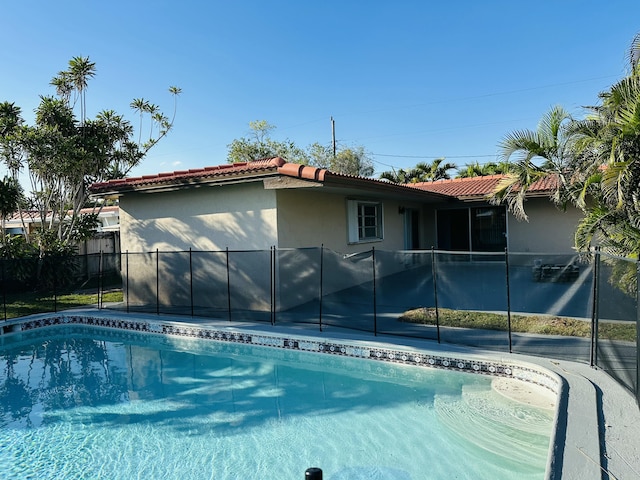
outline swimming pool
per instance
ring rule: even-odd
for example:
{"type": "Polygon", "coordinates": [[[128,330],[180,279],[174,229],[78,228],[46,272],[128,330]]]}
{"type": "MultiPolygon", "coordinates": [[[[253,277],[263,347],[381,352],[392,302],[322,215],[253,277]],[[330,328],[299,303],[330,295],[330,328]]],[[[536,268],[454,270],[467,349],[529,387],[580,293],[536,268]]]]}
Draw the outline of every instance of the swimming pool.
{"type": "MultiPolygon", "coordinates": [[[[44,324],[27,326],[21,334],[3,336],[0,365],[0,397],[3,405],[0,434],[0,471],[12,478],[62,478],[299,479],[309,466],[321,466],[327,479],[520,478],[544,478],[553,424],[553,411],[522,405],[501,395],[491,388],[492,376],[407,365],[407,361],[416,362],[417,355],[376,350],[300,340],[296,349],[282,348],[287,340],[262,335],[250,339],[239,333],[210,333],[216,341],[193,338],[194,331],[177,326],[170,336],[136,333],[141,326],[131,321],[125,331],[90,328],[81,319],[65,326],[41,328],[44,324]],[[338,349],[338,355],[326,355],[300,350],[338,349]],[[384,362],[352,357],[365,356],[395,360],[384,362]]],[[[470,361],[468,370],[500,373],[500,365],[470,361]]],[[[423,355],[421,363],[445,366],[449,360],[423,355]]]]}

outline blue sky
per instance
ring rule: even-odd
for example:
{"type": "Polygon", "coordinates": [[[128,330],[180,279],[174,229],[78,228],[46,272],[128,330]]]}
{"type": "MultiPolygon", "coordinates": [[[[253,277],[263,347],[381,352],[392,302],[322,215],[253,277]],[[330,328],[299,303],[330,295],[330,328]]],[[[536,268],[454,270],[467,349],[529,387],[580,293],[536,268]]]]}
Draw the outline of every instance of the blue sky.
{"type": "Polygon", "coordinates": [[[174,103],[167,89],[171,84],[182,88],[174,129],[131,174],[143,175],[226,163],[227,146],[233,139],[249,135],[249,121],[264,119],[277,127],[271,136],[277,140],[290,139],[300,146],[331,142],[331,116],[335,121],[338,146],[364,146],[375,163],[376,173],[442,157],[458,165],[495,160],[500,140],[510,131],[535,128],[540,117],[553,105],[560,104],[577,116],[584,115],[583,106],[596,104],[598,95],[626,73],[626,54],[634,35],[640,31],[640,3],[636,0],[454,1],[386,1],[370,0],[274,1],[220,0],[198,1],[23,1],[3,2],[2,69],[0,76],[0,101],[8,100],[20,106],[29,124],[40,95],[55,93],[48,83],[75,56],[89,56],[98,69],[86,92],[89,114],[108,108],[127,115],[135,126],[137,117],[128,107],[133,98],[144,97],[171,114],[174,103]]]}

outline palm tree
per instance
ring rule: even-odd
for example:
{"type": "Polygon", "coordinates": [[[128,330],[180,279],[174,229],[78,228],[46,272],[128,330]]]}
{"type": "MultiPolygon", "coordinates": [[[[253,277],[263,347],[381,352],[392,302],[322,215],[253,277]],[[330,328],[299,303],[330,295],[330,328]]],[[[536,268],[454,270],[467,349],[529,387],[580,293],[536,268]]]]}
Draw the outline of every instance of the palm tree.
{"type": "Polygon", "coordinates": [[[513,155],[519,155],[518,161],[513,163],[513,169],[497,187],[490,199],[495,203],[506,202],[513,214],[525,220],[524,199],[527,191],[534,182],[552,175],[558,180],[551,198],[562,207],[568,200],[585,213],[577,228],[575,239],[577,250],[587,250],[595,238],[604,250],[617,255],[637,258],[640,247],[640,33],[634,37],[629,53],[629,75],[599,95],[600,105],[588,108],[590,113],[582,120],[575,120],[560,107],[555,107],[543,117],[536,131],[518,131],[507,135],[501,144],[502,157],[508,161],[513,155]]]}
{"type": "Polygon", "coordinates": [[[20,142],[21,128],[24,122],[21,113],[21,109],[13,103],[7,101],[0,103],[0,157],[5,163],[12,177],[17,178],[19,171],[22,166],[24,154],[24,150],[20,142]]]}
{"type": "Polygon", "coordinates": [[[51,80],[50,84],[56,88],[56,93],[65,103],[70,104],[71,95],[73,91],[73,86],[71,81],[70,76],[68,71],[60,71],[56,77],[51,80]]]}
{"type": "Polygon", "coordinates": [[[397,171],[393,169],[389,171],[382,172],[379,177],[381,179],[385,179],[390,181],[394,183],[404,184],[409,182],[407,178],[407,172],[402,168],[397,171]]]}
{"type": "Polygon", "coordinates": [[[0,180],[0,217],[2,233],[2,243],[6,243],[5,226],[7,218],[14,213],[19,210],[19,206],[23,196],[22,187],[17,179],[5,176],[4,180],[0,180]]]}
{"type": "Polygon", "coordinates": [[[570,125],[572,121],[571,115],[560,106],[555,106],[540,120],[536,131],[522,130],[507,134],[500,144],[500,156],[503,161],[510,163],[509,172],[498,184],[490,197],[490,201],[495,204],[505,203],[517,219],[528,219],[524,206],[524,202],[527,192],[534,183],[551,175],[557,177],[557,187],[553,192],[551,198],[558,206],[564,206],[571,195],[570,187],[571,183],[567,181],[567,172],[572,158],[570,125]]]}
{"type": "Polygon", "coordinates": [[[141,143],[142,128],[143,122],[143,117],[149,103],[148,101],[143,98],[136,98],[130,103],[130,107],[136,112],[140,114],[139,136],[138,143],[141,143]]]}
{"type": "MultiPolygon", "coordinates": [[[[638,66],[638,55],[630,53],[631,74],[614,85],[607,91],[600,94],[601,106],[590,107],[591,114],[584,120],[573,123],[573,134],[575,138],[576,168],[581,174],[583,187],[576,203],[586,212],[576,234],[576,247],[586,250],[594,237],[598,237],[603,247],[618,255],[636,255],[640,248],[640,70],[638,66]]],[[[635,51],[640,53],[640,35],[634,38],[635,51]]]]}
{"type": "Polygon", "coordinates": [[[181,88],[180,88],[176,86],[170,86],[169,88],[169,92],[173,95],[174,99],[174,109],[170,124],[173,125],[177,111],[177,98],[182,92],[181,88]]]}
{"type": "Polygon", "coordinates": [[[445,158],[437,158],[430,164],[423,162],[416,164],[416,166],[408,170],[400,169],[396,172],[395,170],[383,172],[379,178],[389,180],[395,183],[407,184],[434,181],[445,179],[450,179],[449,171],[457,168],[455,164],[447,162],[443,164],[445,158]]]}
{"type": "Polygon", "coordinates": [[[451,178],[449,171],[458,168],[454,163],[445,162],[444,156],[433,160],[430,165],[424,162],[418,163],[414,169],[410,172],[411,182],[413,183],[442,180],[451,178]]]}
{"type": "Polygon", "coordinates": [[[150,118],[151,118],[150,125],[150,132],[149,139],[150,141],[153,137],[153,129],[155,117],[160,111],[158,105],[151,103],[147,102],[145,106],[145,113],[149,114],[150,118]]]}
{"type": "Polygon", "coordinates": [[[490,162],[483,164],[481,164],[477,161],[471,164],[467,164],[464,170],[459,170],[455,178],[466,178],[482,176],[505,174],[509,172],[511,165],[508,161],[494,162],[490,162]]]}
{"type": "Polygon", "coordinates": [[[88,85],[88,80],[94,76],[96,71],[95,63],[90,61],[88,57],[73,57],[69,62],[69,69],[67,70],[69,82],[77,92],[80,102],[80,121],[82,127],[86,119],[86,89],[88,85]]]}

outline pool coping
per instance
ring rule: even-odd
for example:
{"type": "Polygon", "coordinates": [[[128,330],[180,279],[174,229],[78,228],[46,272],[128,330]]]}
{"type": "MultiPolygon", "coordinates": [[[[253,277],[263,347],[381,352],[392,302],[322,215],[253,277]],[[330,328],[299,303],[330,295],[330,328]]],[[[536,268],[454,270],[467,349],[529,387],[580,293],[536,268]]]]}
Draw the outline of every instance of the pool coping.
{"type": "Polygon", "coordinates": [[[0,336],[38,330],[43,328],[68,325],[95,327],[231,343],[235,343],[364,359],[429,368],[453,370],[475,374],[509,378],[530,383],[549,390],[557,396],[554,419],[555,425],[551,437],[545,478],[549,480],[599,478],[604,470],[601,465],[601,452],[596,388],[587,377],[567,370],[568,363],[515,354],[507,354],[449,344],[439,344],[433,341],[400,337],[374,336],[361,332],[346,332],[341,329],[328,329],[312,331],[306,326],[276,326],[247,322],[231,324],[227,321],[211,319],[193,319],[186,317],[104,311],[95,309],[79,309],[51,314],[41,314],[9,320],[3,323],[0,336]]]}

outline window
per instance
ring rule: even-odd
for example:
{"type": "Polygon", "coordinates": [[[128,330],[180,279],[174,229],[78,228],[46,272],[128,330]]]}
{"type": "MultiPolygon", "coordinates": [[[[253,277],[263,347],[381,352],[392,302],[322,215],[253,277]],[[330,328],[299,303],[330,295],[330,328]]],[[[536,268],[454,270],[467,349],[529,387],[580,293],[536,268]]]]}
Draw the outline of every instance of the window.
{"type": "Polygon", "coordinates": [[[348,200],[348,215],[349,243],[355,243],[382,240],[383,234],[382,203],[378,202],[366,201],[348,200]]]}

